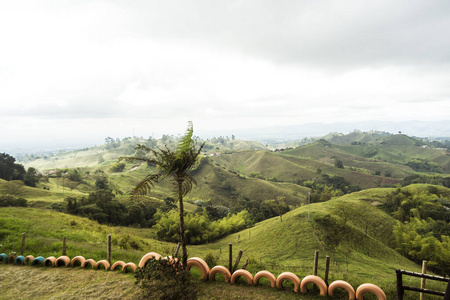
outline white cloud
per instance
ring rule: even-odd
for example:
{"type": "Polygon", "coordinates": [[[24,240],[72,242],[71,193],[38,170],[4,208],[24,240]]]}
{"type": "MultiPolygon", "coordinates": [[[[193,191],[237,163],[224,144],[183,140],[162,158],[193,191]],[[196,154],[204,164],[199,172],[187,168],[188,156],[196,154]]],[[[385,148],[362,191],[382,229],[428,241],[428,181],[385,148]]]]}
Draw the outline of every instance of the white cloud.
{"type": "Polygon", "coordinates": [[[118,1],[79,1],[72,3],[48,1],[9,1],[0,12],[0,38],[2,45],[0,52],[0,118],[9,120],[0,137],[27,136],[27,132],[34,132],[33,124],[39,124],[51,137],[63,136],[67,132],[78,136],[77,124],[84,124],[83,134],[92,134],[92,127],[97,133],[119,136],[132,127],[145,136],[156,130],[178,132],[184,128],[188,120],[193,120],[197,128],[229,128],[291,125],[308,122],[358,121],[371,119],[388,120],[425,120],[448,119],[450,97],[449,40],[443,34],[450,24],[448,1],[397,1],[376,1],[370,2],[348,1],[138,1],[133,3],[118,1]]]}

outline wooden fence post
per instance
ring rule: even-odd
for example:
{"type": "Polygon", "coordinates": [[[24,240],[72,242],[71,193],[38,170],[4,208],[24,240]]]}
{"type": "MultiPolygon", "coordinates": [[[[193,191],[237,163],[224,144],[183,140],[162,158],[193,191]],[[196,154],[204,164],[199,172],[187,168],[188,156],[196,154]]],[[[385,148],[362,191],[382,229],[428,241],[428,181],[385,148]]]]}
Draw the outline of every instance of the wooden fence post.
{"type": "Polygon", "coordinates": [[[24,255],[25,239],[25,233],[22,233],[22,242],[21,249],[21,253],[22,257],[24,255]]]}
{"type": "MultiPolygon", "coordinates": [[[[422,263],[422,274],[426,274],[427,268],[427,261],[424,260],[422,263]]],[[[426,280],[425,278],[421,278],[421,288],[424,289],[425,287],[426,280]]],[[[424,300],[425,298],[425,296],[423,292],[421,292],[420,295],[420,300],[424,300]]]]}
{"type": "Polygon", "coordinates": [[[239,263],[242,255],[243,254],[243,250],[240,250],[237,257],[235,264],[233,268],[233,272],[230,273],[234,273],[237,269],[239,263]]]}
{"type": "Polygon", "coordinates": [[[326,264],[325,273],[324,280],[328,287],[328,279],[329,271],[330,257],[328,256],[326,256],[326,264]]]}
{"type": "Polygon", "coordinates": [[[402,278],[402,274],[400,270],[396,270],[397,284],[397,298],[398,300],[402,300],[403,298],[403,289],[402,278]]]}
{"type": "Polygon", "coordinates": [[[317,250],[315,250],[314,261],[313,275],[317,276],[318,262],[319,251],[317,250]]]}
{"type": "Polygon", "coordinates": [[[229,243],[229,270],[231,274],[233,273],[232,258],[232,243],[229,243]]]}
{"type": "Polygon", "coordinates": [[[248,258],[247,258],[243,266],[242,265],[242,269],[246,269],[246,268],[248,264],[248,258]]]}
{"type": "Polygon", "coordinates": [[[66,236],[64,236],[63,239],[62,255],[62,256],[66,256],[66,236]]]}
{"type": "Polygon", "coordinates": [[[107,237],[107,259],[110,264],[111,264],[111,234],[108,234],[107,237]]]}
{"type": "Polygon", "coordinates": [[[444,300],[450,300],[450,280],[448,283],[444,297],[444,300]]]}
{"type": "Polygon", "coordinates": [[[179,249],[181,245],[181,242],[178,242],[177,246],[174,253],[173,252],[173,256],[174,258],[178,256],[179,249]]]}

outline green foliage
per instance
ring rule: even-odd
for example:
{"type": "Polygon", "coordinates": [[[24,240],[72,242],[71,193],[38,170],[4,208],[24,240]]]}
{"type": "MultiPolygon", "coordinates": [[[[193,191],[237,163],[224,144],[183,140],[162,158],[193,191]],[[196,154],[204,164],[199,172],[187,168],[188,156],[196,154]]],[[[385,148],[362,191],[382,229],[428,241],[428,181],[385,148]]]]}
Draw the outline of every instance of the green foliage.
{"type": "Polygon", "coordinates": [[[443,178],[442,182],[443,186],[448,187],[446,188],[450,188],[450,177],[447,177],[443,178]]]}
{"type": "Polygon", "coordinates": [[[374,156],[378,153],[378,148],[376,146],[372,145],[365,145],[363,148],[362,153],[364,157],[370,158],[374,156]]]}
{"type": "Polygon", "coordinates": [[[83,179],[81,173],[79,169],[69,169],[67,173],[67,178],[72,181],[81,182],[79,183],[83,182],[83,179]]]}
{"type": "Polygon", "coordinates": [[[336,159],[334,163],[335,167],[338,168],[342,169],[344,168],[344,164],[343,164],[342,160],[336,159]]]}
{"type": "Polygon", "coordinates": [[[116,163],[112,163],[109,168],[112,172],[118,172],[116,173],[123,172],[124,168],[125,168],[126,164],[122,162],[114,162],[116,163]]]}
{"type": "Polygon", "coordinates": [[[424,220],[419,218],[411,218],[410,222],[396,225],[394,229],[394,233],[396,237],[397,246],[399,251],[409,258],[419,263],[423,260],[428,260],[428,267],[434,271],[447,276],[450,274],[450,236],[446,235],[442,235],[437,239],[429,229],[434,227],[435,221],[431,219],[424,220]]]}
{"type": "Polygon", "coordinates": [[[89,219],[98,221],[99,223],[115,225],[130,226],[130,225],[135,226],[150,227],[155,224],[152,218],[156,211],[151,205],[141,202],[125,205],[114,198],[115,196],[110,191],[102,190],[98,190],[98,191],[90,193],[88,197],[67,197],[65,200],[65,207],[55,206],[54,208],[61,211],[66,211],[71,214],[88,217],[89,219]]]}
{"type": "Polygon", "coordinates": [[[107,176],[102,170],[98,169],[94,171],[95,187],[99,190],[109,190],[110,188],[110,184],[107,176]]]}
{"type": "Polygon", "coordinates": [[[261,179],[265,178],[259,173],[261,172],[252,172],[248,175],[251,177],[261,179]]]}
{"type": "Polygon", "coordinates": [[[326,174],[322,174],[320,179],[305,181],[301,184],[312,189],[312,192],[310,198],[312,203],[328,201],[333,197],[337,197],[360,190],[360,187],[352,185],[344,177],[338,176],[330,176],[326,174]]]}
{"type": "Polygon", "coordinates": [[[415,158],[411,160],[406,164],[406,165],[410,167],[414,170],[420,172],[440,172],[440,171],[437,164],[424,159],[419,158],[415,158]]]}
{"type": "MultiPolygon", "coordinates": [[[[184,221],[186,238],[187,244],[202,244],[215,241],[222,237],[246,228],[251,222],[249,213],[245,210],[244,210],[236,214],[231,214],[224,218],[211,222],[206,211],[202,213],[192,213],[186,214],[184,221]]],[[[159,238],[165,241],[172,242],[177,242],[179,239],[179,220],[178,213],[176,210],[172,210],[167,213],[158,212],[155,214],[156,224],[154,227],[156,233],[159,238]]]]}
{"type": "Polygon", "coordinates": [[[3,179],[8,181],[11,180],[23,180],[26,172],[23,166],[23,165],[15,163],[15,158],[12,156],[6,153],[0,153],[0,179],[3,179]]]}
{"type": "Polygon", "coordinates": [[[0,195],[0,207],[10,207],[8,206],[17,207],[26,207],[27,205],[27,200],[24,198],[20,197],[16,197],[9,195],[0,195]]]}
{"type": "Polygon", "coordinates": [[[39,181],[40,175],[36,169],[32,167],[29,167],[24,177],[24,181],[25,185],[32,187],[36,187],[36,186],[39,181]]]}
{"type": "Polygon", "coordinates": [[[441,200],[438,196],[430,193],[428,191],[424,192],[411,192],[405,188],[401,189],[399,186],[397,189],[386,196],[385,206],[389,213],[390,211],[396,219],[402,222],[408,222],[412,217],[421,218],[432,218],[435,220],[440,220],[450,222],[450,207],[449,202],[444,199],[441,200]]]}
{"type": "Polygon", "coordinates": [[[153,259],[149,260],[144,268],[139,268],[135,274],[136,284],[141,290],[143,298],[148,299],[160,299],[167,300],[171,299],[175,300],[182,299],[197,299],[197,291],[191,279],[189,271],[185,270],[178,259],[172,260],[165,260],[161,258],[157,260],[153,259]]]}

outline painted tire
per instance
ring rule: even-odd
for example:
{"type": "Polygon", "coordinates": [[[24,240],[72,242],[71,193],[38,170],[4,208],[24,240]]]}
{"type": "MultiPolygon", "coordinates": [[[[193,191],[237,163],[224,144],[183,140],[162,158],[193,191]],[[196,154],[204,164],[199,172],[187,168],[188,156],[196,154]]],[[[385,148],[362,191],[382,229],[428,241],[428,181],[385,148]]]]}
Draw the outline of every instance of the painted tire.
{"type": "Polygon", "coordinates": [[[271,272],[267,271],[264,270],[259,272],[254,276],[253,281],[254,284],[257,285],[260,279],[264,277],[265,278],[266,278],[270,281],[272,289],[273,288],[276,286],[276,279],[274,275],[271,272]]]}
{"type": "Polygon", "coordinates": [[[35,259],[33,255],[29,255],[25,257],[24,261],[24,265],[27,265],[29,261],[30,262],[32,263],[34,259],[35,259]]]}
{"type": "Polygon", "coordinates": [[[326,284],[323,279],[317,276],[313,275],[308,275],[301,281],[300,288],[301,293],[305,294],[307,291],[307,285],[310,283],[312,283],[319,287],[321,297],[322,296],[326,296],[327,295],[327,291],[328,289],[326,284]]]}
{"type": "Polygon", "coordinates": [[[41,256],[39,256],[35,258],[32,262],[32,266],[44,266],[44,262],[45,258],[41,256]]]}
{"type": "Polygon", "coordinates": [[[106,271],[110,269],[110,263],[106,260],[101,260],[97,262],[95,266],[95,269],[98,270],[101,265],[103,265],[105,270],[106,271]]]}
{"type": "Polygon", "coordinates": [[[201,279],[203,280],[207,280],[209,277],[210,270],[208,265],[207,264],[203,259],[197,257],[193,257],[187,260],[187,265],[186,269],[189,271],[193,265],[194,266],[197,267],[201,272],[201,279]]]}
{"type": "Polygon", "coordinates": [[[55,266],[58,267],[62,266],[67,267],[69,266],[71,261],[69,257],[67,256],[61,256],[56,259],[55,266]]]}
{"type": "Polygon", "coordinates": [[[137,267],[136,264],[132,263],[133,262],[130,262],[126,263],[123,267],[122,272],[127,273],[128,270],[126,269],[130,268],[134,271],[132,272],[136,272],[137,267]]]}
{"type": "Polygon", "coordinates": [[[144,268],[148,260],[153,259],[160,259],[161,257],[161,255],[155,252],[152,252],[145,254],[141,259],[139,263],[139,268],[144,268]]]}
{"type": "Polygon", "coordinates": [[[230,282],[231,276],[231,275],[230,271],[226,268],[222,266],[215,266],[210,270],[209,277],[210,280],[215,280],[215,276],[217,273],[222,274],[225,278],[225,282],[230,282]]]}
{"type": "Polygon", "coordinates": [[[179,261],[178,258],[175,257],[174,259],[172,256],[167,256],[161,259],[164,260],[165,260],[169,262],[170,264],[174,265],[176,264],[174,263],[179,261]]]}
{"type": "Polygon", "coordinates": [[[121,271],[122,271],[124,266],[125,266],[126,263],[122,261],[117,261],[111,266],[110,270],[112,271],[116,270],[116,268],[120,266],[121,267],[121,271]]]}
{"type": "Polygon", "coordinates": [[[49,257],[44,260],[44,264],[42,265],[47,266],[55,267],[56,259],[54,256],[50,256],[52,257],[49,257]]]}
{"type": "Polygon", "coordinates": [[[253,278],[252,274],[248,271],[244,269],[239,269],[234,272],[231,277],[231,284],[235,284],[238,279],[238,278],[242,276],[246,278],[247,280],[248,285],[252,285],[253,283],[253,278]]]}
{"type": "Polygon", "coordinates": [[[70,266],[75,267],[75,263],[77,262],[81,262],[80,263],[81,268],[86,260],[83,256],[77,256],[73,258],[72,259],[70,263],[70,266]]]}
{"type": "Polygon", "coordinates": [[[281,289],[283,288],[282,283],[285,280],[290,280],[294,285],[294,292],[299,292],[300,280],[294,273],[288,272],[282,272],[278,277],[276,281],[276,284],[277,288],[281,289]]]}
{"type": "Polygon", "coordinates": [[[15,264],[18,265],[24,265],[24,263],[25,257],[21,255],[19,256],[17,256],[15,260],[15,264]]]}
{"type": "Polygon", "coordinates": [[[334,290],[338,288],[341,288],[347,291],[349,295],[349,300],[354,300],[356,295],[355,292],[354,288],[347,282],[342,280],[336,280],[330,284],[328,288],[328,292],[329,296],[333,296],[334,290]]]}
{"type": "Polygon", "coordinates": [[[368,293],[372,293],[376,295],[378,299],[379,300],[387,300],[386,296],[383,290],[374,284],[367,283],[359,286],[356,291],[356,296],[357,300],[363,300],[363,298],[364,294],[368,293]]]}
{"type": "Polygon", "coordinates": [[[7,263],[8,256],[4,253],[1,253],[0,256],[0,261],[5,264],[7,263]]]}
{"type": "Polygon", "coordinates": [[[92,259],[87,259],[87,261],[86,259],[82,265],[82,268],[87,268],[88,265],[91,265],[91,268],[94,269],[96,264],[96,261],[92,259]]]}
{"type": "Polygon", "coordinates": [[[7,263],[10,264],[14,264],[15,262],[15,258],[16,260],[17,255],[9,255],[7,259],[7,263]]]}

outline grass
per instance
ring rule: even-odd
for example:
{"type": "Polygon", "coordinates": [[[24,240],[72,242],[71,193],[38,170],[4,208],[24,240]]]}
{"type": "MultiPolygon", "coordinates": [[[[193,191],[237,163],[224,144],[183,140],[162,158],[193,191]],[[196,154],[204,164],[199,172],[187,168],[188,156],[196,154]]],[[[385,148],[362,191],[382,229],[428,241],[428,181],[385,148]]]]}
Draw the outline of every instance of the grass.
{"type": "MultiPolygon", "coordinates": [[[[98,270],[86,270],[78,268],[56,268],[6,265],[0,264],[0,280],[2,284],[2,290],[1,299],[65,299],[140,299],[140,292],[134,284],[134,277],[130,274],[98,270]]],[[[307,294],[299,294],[287,289],[283,291],[265,286],[247,286],[246,282],[233,285],[222,282],[203,282],[199,280],[193,280],[199,292],[198,299],[300,299],[304,300],[325,299],[317,295],[317,291],[313,290],[307,294]]],[[[345,295],[332,299],[346,299],[345,295]]]]}
{"type": "MultiPolygon", "coordinates": [[[[244,252],[240,265],[248,258],[249,264],[247,268],[252,274],[265,269],[270,271],[276,276],[283,272],[288,271],[295,273],[300,279],[312,273],[314,250],[320,250],[319,261],[319,276],[324,277],[325,256],[331,256],[329,282],[336,280],[346,280],[356,288],[362,283],[369,282],[379,285],[387,294],[389,299],[395,297],[395,269],[404,269],[419,272],[421,268],[383,244],[367,237],[361,239],[360,244],[373,245],[369,257],[362,251],[363,247],[357,247],[347,254],[337,251],[333,252],[325,251],[320,237],[315,234],[314,222],[308,222],[308,206],[302,206],[284,215],[282,223],[278,217],[263,221],[250,228],[228,236],[214,243],[188,247],[189,257],[195,256],[204,258],[209,254],[215,257],[217,265],[228,266],[228,244],[233,243],[234,257],[241,248],[244,252]],[[348,270],[345,262],[348,261],[348,270]]],[[[63,236],[67,237],[67,256],[72,257],[79,255],[97,260],[106,259],[106,236],[111,233],[113,242],[112,253],[112,260],[138,263],[141,257],[148,252],[157,252],[165,256],[171,254],[176,245],[155,240],[154,232],[150,229],[114,227],[99,224],[88,219],[43,209],[31,208],[0,208],[0,252],[8,253],[20,251],[21,233],[26,232],[25,255],[60,256],[63,236]]],[[[200,283],[205,299],[216,299],[224,297],[223,293],[231,295],[229,299],[237,299],[246,299],[257,297],[280,297],[289,299],[292,292],[282,292],[261,288],[264,294],[260,295],[260,290],[240,285],[232,287],[218,283],[200,283]]],[[[327,202],[311,204],[311,220],[329,213],[331,208],[339,201],[360,201],[369,197],[377,199],[378,191],[383,195],[392,189],[374,189],[360,192],[352,197],[348,195],[327,202]]],[[[72,293],[77,287],[67,287],[67,293],[72,293]]],[[[306,299],[321,299],[314,296],[306,299]]],[[[404,299],[416,299],[412,296],[404,299]]],[[[414,283],[418,280],[408,279],[414,283]]]]}

